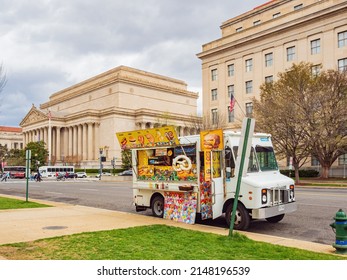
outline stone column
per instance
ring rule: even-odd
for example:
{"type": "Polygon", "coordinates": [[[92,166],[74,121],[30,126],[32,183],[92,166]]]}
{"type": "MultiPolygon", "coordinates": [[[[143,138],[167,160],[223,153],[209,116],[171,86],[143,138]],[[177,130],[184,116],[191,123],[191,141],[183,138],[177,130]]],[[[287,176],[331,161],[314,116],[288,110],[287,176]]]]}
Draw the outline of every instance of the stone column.
{"type": "Polygon", "coordinates": [[[83,139],[82,152],[83,150],[82,154],[82,158],[83,160],[87,160],[87,124],[83,124],[82,126],[83,132],[83,139]]]}
{"type": "Polygon", "coordinates": [[[39,140],[46,141],[46,139],[44,137],[44,130],[46,129],[42,128],[40,130],[40,135],[41,139],[39,140]]]}
{"type": "Polygon", "coordinates": [[[54,127],[52,127],[52,136],[51,140],[52,138],[51,145],[52,145],[51,150],[52,155],[51,153],[51,155],[56,157],[56,128],[54,127]]]}
{"type": "Polygon", "coordinates": [[[66,127],[64,127],[63,136],[63,150],[64,162],[66,162],[66,156],[68,156],[68,128],[66,127]]]}
{"type": "Polygon", "coordinates": [[[27,142],[27,133],[25,132],[23,132],[23,147],[25,147],[27,142]]]}
{"type": "Polygon", "coordinates": [[[61,141],[60,136],[61,138],[60,130],[61,128],[60,127],[56,127],[56,160],[59,161],[61,160],[61,141]]]}
{"type": "Polygon", "coordinates": [[[68,156],[70,156],[70,158],[73,154],[72,148],[73,148],[72,142],[73,138],[72,140],[73,136],[72,131],[73,130],[71,126],[69,127],[68,128],[68,156]]]}
{"type": "Polygon", "coordinates": [[[87,142],[88,142],[87,154],[87,158],[88,160],[92,160],[94,159],[93,150],[93,123],[89,122],[88,125],[88,138],[87,142]]]}
{"type": "Polygon", "coordinates": [[[77,159],[78,152],[77,151],[78,142],[77,141],[77,126],[73,126],[73,157],[74,155],[77,159]]]}
{"type": "Polygon", "coordinates": [[[44,141],[46,144],[48,149],[48,127],[44,127],[44,135],[43,139],[44,137],[44,141]]]}
{"type": "Polygon", "coordinates": [[[82,135],[82,127],[83,129],[82,125],[78,125],[77,128],[78,132],[77,139],[78,144],[77,145],[77,154],[79,158],[79,160],[82,160],[83,158],[82,153],[83,155],[82,146],[83,148],[82,135]]]}
{"type": "Polygon", "coordinates": [[[98,159],[99,157],[100,140],[100,135],[99,137],[100,131],[100,123],[95,123],[94,130],[94,159],[98,159]]]}

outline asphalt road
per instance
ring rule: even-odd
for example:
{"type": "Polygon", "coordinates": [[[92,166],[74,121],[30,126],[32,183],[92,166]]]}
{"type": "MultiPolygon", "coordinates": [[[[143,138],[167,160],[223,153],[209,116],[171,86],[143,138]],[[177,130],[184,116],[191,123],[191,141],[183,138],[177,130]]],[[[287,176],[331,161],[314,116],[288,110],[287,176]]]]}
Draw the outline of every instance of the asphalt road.
{"type": "MultiPolygon", "coordinates": [[[[333,218],[336,212],[341,208],[347,212],[347,189],[306,188],[296,187],[296,200],[298,204],[298,211],[286,215],[282,221],[276,224],[269,223],[264,220],[253,221],[248,231],[253,232],[297,239],[326,244],[332,244],[335,239],[335,235],[329,224],[333,222],[333,218]]],[[[131,182],[101,182],[96,180],[76,179],[70,179],[63,182],[52,181],[36,182],[29,182],[29,199],[40,199],[101,208],[134,213],[136,212],[132,204],[132,197],[131,182]]],[[[26,186],[25,181],[9,180],[9,182],[0,182],[0,194],[7,194],[21,197],[25,197],[26,193],[26,186]]],[[[215,220],[197,221],[200,223],[212,226],[227,227],[223,217],[215,220]]],[[[151,211],[148,210],[137,214],[147,215],[151,215],[151,211]]]]}

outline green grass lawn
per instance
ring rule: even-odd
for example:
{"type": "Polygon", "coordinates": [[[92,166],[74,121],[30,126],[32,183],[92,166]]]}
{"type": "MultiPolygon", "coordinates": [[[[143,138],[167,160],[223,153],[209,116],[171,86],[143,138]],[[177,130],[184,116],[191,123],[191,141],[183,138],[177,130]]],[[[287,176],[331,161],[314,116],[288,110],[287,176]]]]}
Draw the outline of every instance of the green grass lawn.
{"type": "Polygon", "coordinates": [[[14,199],[10,198],[0,197],[0,210],[12,209],[29,208],[49,207],[51,207],[51,206],[33,202],[28,201],[28,202],[22,200],[14,199]]]}
{"type": "Polygon", "coordinates": [[[253,241],[242,235],[236,234],[232,237],[224,236],[162,225],[153,225],[106,231],[77,234],[28,242],[0,246],[0,255],[10,259],[22,260],[27,259],[34,260],[38,259],[51,260],[328,260],[347,259],[336,255],[323,254],[297,249],[273,245],[266,243],[253,241]]]}

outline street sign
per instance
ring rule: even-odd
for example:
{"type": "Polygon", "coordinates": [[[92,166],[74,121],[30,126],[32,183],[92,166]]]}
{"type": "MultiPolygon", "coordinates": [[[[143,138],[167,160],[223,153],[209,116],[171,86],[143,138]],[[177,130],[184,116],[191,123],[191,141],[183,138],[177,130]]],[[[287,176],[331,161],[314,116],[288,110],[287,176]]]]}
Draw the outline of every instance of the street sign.
{"type": "Polygon", "coordinates": [[[31,150],[26,150],[26,202],[28,202],[28,194],[29,180],[31,171],[30,171],[31,155],[31,150]]]}

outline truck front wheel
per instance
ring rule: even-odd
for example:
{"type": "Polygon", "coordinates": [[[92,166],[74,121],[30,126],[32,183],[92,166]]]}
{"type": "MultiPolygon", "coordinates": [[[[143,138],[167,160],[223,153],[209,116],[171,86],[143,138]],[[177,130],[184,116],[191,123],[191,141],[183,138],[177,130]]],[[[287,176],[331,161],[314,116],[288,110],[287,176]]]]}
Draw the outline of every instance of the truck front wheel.
{"type": "MultiPolygon", "coordinates": [[[[240,203],[238,203],[237,209],[236,211],[234,225],[234,229],[239,230],[245,230],[249,227],[250,223],[250,217],[248,212],[244,206],[240,203]]],[[[226,210],[225,217],[228,227],[230,227],[231,217],[232,216],[233,204],[231,204],[233,203],[229,204],[226,210]]]]}
{"type": "Polygon", "coordinates": [[[162,218],[164,213],[164,198],[160,195],[158,195],[154,197],[151,204],[151,208],[152,210],[153,216],[157,217],[162,218]]]}
{"type": "Polygon", "coordinates": [[[267,221],[271,223],[277,223],[283,219],[284,218],[284,214],[280,214],[282,215],[273,216],[273,217],[266,218],[267,221]]]}

